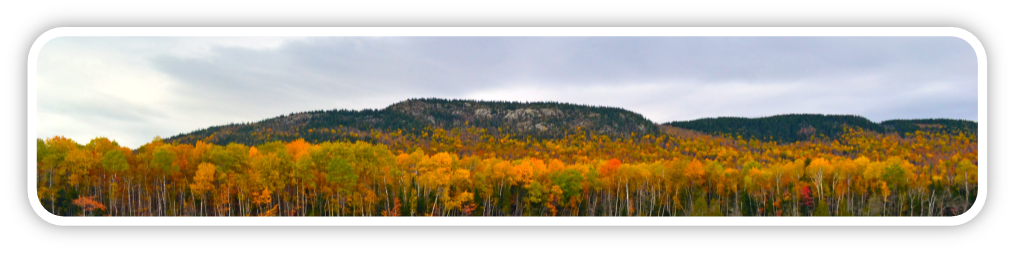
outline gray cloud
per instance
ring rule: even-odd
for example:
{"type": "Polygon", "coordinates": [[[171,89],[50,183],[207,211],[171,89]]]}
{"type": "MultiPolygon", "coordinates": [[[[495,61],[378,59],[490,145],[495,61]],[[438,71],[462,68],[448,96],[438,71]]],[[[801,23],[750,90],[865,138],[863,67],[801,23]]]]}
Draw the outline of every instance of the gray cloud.
{"type": "Polygon", "coordinates": [[[39,105],[39,110],[62,115],[72,115],[88,113],[93,117],[83,118],[93,124],[116,124],[129,122],[134,123],[151,123],[151,117],[165,117],[166,115],[160,111],[151,109],[139,104],[135,104],[116,97],[105,95],[97,95],[99,98],[85,100],[69,101],[52,101],[54,102],[39,105]]]}
{"type": "MultiPolygon", "coordinates": [[[[49,78],[45,85],[71,88],[86,94],[92,90],[76,87],[73,77],[105,70],[113,73],[144,72],[133,81],[155,80],[153,101],[110,100],[88,108],[58,101],[58,89],[40,89],[40,135],[47,134],[41,115],[59,114],[71,122],[100,114],[143,125],[161,121],[158,132],[145,134],[167,136],[217,124],[254,121],[291,112],[335,108],[379,108],[412,97],[468,98],[489,100],[554,101],[622,107],[639,112],[657,122],[717,116],[763,116],[788,113],[858,114],[876,121],[899,118],[956,118],[977,120],[977,67],[973,49],[961,39],[948,37],[379,37],[319,37],[294,40],[265,40],[247,44],[244,39],[210,40],[199,43],[183,38],[111,38],[69,41],[53,46],[54,55],[76,55],[85,60],[115,55],[120,61],[107,67],[81,71],[88,65],[40,61],[40,79],[49,78]],[[113,68],[128,63],[132,68],[113,68]],[[45,68],[64,68],[44,73],[45,68]]],[[[142,93],[146,88],[136,88],[134,93],[115,93],[119,97],[142,93]]],[[[131,140],[128,145],[137,146],[151,138],[131,140]]],[[[137,82],[137,86],[148,87],[149,83],[137,82]]]]}

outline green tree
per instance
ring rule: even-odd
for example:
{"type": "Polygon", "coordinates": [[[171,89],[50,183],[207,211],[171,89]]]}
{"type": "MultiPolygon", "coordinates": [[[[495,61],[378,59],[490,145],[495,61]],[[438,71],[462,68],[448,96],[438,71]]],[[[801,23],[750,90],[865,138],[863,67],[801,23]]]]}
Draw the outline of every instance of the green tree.
{"type": "Polygon", "coordinates": [[[129,164],[126,157],[121,150],[117,149],[113,149],[106,152],[103,156],[101,164],[107,172],[116,173],[122,172],[126,171],[129,166],[129,164]]]}

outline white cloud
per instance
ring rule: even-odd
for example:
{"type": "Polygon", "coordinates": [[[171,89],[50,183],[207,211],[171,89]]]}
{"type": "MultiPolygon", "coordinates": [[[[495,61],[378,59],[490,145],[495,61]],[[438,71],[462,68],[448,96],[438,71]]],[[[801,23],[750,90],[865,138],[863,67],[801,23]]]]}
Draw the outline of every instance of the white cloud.
{"type": "Polygon", "coordinates": [[[40,138],[62,135],[83,143],[96,137],[114,138],[122,144],[136,147],[151,140],[156,135],[164,135],[174,129],[194,126],[186,123],[193,112],[174,108],[187,94],[176,93],[176,89],[187,85],[152,67],[152,59],[158,57],[177,57],[195,59],[207,59],[215,56],[215,49],[236,48],[265,51],[277,49],[287,42],[299,40],[303,38],[169,38],[147,37],[109,38],[64,37],[50,40],[39,53],[37,84],[39,97],[38,132],[40,138]],[[116,131],[129,126],[132,131],[116,131]],[[144,112],[143,116],[128,112],[144,112]]]}

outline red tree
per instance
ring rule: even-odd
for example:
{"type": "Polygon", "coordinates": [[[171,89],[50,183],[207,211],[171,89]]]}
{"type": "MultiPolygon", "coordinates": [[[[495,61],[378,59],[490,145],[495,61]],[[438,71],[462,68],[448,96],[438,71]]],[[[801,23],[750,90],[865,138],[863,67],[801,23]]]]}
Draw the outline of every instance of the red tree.
{"type": "Polygon", "coordinates": [[[807,208],[807,210],[812,210],[814,202],[811,192],[810,188],[807,186],[803,186],[800,193],[801,199],[800,198],[801,205],[807,208]]]}

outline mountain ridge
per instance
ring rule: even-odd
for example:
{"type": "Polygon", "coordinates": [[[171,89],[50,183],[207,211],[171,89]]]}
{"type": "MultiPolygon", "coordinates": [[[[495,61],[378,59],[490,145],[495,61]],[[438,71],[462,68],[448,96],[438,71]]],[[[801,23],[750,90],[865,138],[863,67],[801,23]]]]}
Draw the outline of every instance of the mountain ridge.
{"type": "Polygon", "coordinates": [[[234,142],[246,144],[277,140],[286,141],[301,137],[311,142],[345,139],[349,134],[355,139],[369,139],[368,135],[372,130],[387,131],[402,131],[410,133],[420,133],[428,128],[450,129],[471,127],[484,129],[489,132],[537,138],[561,138],[571,129],[580,128],[590,133],[620,137],[631,133],[648,134],[658,134],[658,126],[640,114],[620,108],[553,102],[500,102],[456,99],[415,98],[396,103],[382,109],[349,110],[345,109],[321,110],[292,113],[251,123],[214,126],[176,135],[165,140],[169,142],[193,143],[199,140],[219,144],[234,142]],[[324,133],[312,129],[324,129],[331,133],[324,133]]]}
{"type": "Polygon", "coordinates": [[[623,108],[554,102],[487,101],[460,99],[414,98],[395,103],[381,109],[350,110],[346,109],[319,110],[292,113],[251,123],[213,126],[169,137],[166,142],[192,143],[203,141],[223,145],[233,142],[249,145],[271,141],[290,141],[301,138],[311,142],[343,140],[371,140],[372,131],[413,133],[420,134],[429,129],[441,129],[445,130],[471,128],[481,129],[487,132],[527,138],[561,138],[579,128],[589,134],[607,135],[613,138],[626,138],[635,135],[654,135],[672,133],[670,127],[704,134],[738,136],[780,142],[804,141],[814,138],[834,138],[841,135],[845,125],[881,133],[911,133],[917,130],[959,132],[977,135],[977,122],[964,120],[941,119],[888,120],[877,123],[858,115],[788,114],[755,118],[735,117],[717,117],[659,123],[652,122],[640,114],[623,108]]]}
{"type": "Polygon", "coordinates": [[[814,137],[833,139],[844,133],[845,127],[858,128],[879,133],[897,133],[901,135],[913,133],[920,130],[930,132],[961,132],[977,136],[977,122],[957,119],[899,119],[887,120],[877,123],[859,115],[791,114],[781,114],[770,116],[753,118],[737,117],[721,117],[707,118],[685,121],[673,121],[664,124],[669,126],[711,134],[739,136],[747,138],[780,142],[791,142],[808,140],[814,137]]]}

